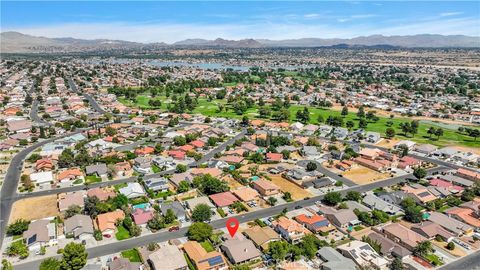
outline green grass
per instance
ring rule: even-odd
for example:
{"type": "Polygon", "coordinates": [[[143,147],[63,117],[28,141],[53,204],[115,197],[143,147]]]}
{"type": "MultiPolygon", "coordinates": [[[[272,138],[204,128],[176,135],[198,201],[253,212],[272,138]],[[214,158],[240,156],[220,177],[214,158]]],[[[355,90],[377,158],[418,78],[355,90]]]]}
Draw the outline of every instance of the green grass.
{"type": "Polygon", "coordinates": [[[152,165],[152,170],[154,173],[158,173],[162,171],[161,170],[158,166],[154,165],[152,165]]]}
{"type": "MultiPolygon", "coordinates": [[[[436,124],[432,121],[420,122],[419,132],[414,136],[404,136],[398,124],[409,121],[410,123],[411,119],[404,117],[396,117],[392,118],[379,116],[378,122],[369,122],[366,129],[368,131],[378,132],[383,136],[387,127],[387,122],[391,121],[396,132],[396,138],[411,140],[420,143],[428,143],[440,146],[444,146],[456,144],[471,147],[479,145],[479,142],[474,141],[473,138],[467,136],[456,131],[456,126],[450,129],[445,125],[436,124]],[[431,137],[427,134],[427,130],[431,127],[442,127],[444,130],[444,135],[437,140],[436,136],[431,137]]],[[[198,99],[198,105],[192,112],[209,116],[241,119],[244,115],[239,115],[234,112],[229,105],[226,104],[226,100],[215,100],[209,101],[204,98],[198,99]],[[221,112],[218,111],[219,105],[224,105],[225,109],[221,112]]],[[[329,116],[341,116],[341,112],[327,108],[323,108],[309,107],[310,117],[309,123],[318,124],[317,120],[320,115],[326,120],[329,116]]],[[[140,95],[136,97],[136,101],[132,102],[123,98],[119,98],[120,102],[128,106],[146,109],[155,109],[147,104],[151,98],[144,95],[140,95]]],[[[290,117],[289,122],[296,122],[296,111],[303,110],[304,106],[296,105],[289,106],[290,117]]],[[[258,106],[255,105],[244,113],[251,119],[258,118],[258,106]]],[[[355,123],[354,129],[358,128],[358,118],[355,113],[349,113],[344,119],[344,123],[350,120],[355,123]]],[[[168,102],[172,102],[165,96],[158,96],[154,98],[162,101],[162,106],[158,109],[166,110],[168,102]]]]}
{"type": "Polygon", "coordinates": [[[445,205],[443,206],[436,211],[441,212],[443,212],[448,209],[452,207],[448,205],[445,205]]]}
{"type": "Polygon", "coordinates": [[[184,253],[184,256],[188,266],[189,270],[195,270],[195,267],[188,256],[186,255],[188,254],[184,253]]]}
{"type": "Polygon", "coordinates": [[[359,225],[357,226],[355,226],[354,229],[355,231],[359,231],[363,229],[364,229],[364,227],[359,225]]]}
{"type": "Polygon", "coordinates": [[[124,251],[121,252],[121,256],[124,258],[126,258],[131,262],[141,262],[141,260],[139,252],[134,248],[135,249],[132,249],[124,251]]]}
{"type": "Polygon", "coordinates": [[[86,184],[90,184],[100,182],[103,180],[101,178],[95,175],[89,175],[91,176],[86,176],[85,178],[85,182],[86,184]]]}
{"type": "Polygon", "coordinates": [[[76,179],[73,183],[74,185],[79,184],[80,184],[84,181],[81,179],[76,179]]]}
{"type": "Polygon", "coordinates": [[[128,230],[122,225],[121,225],[117,227],[117,231],[118,230],[115,236],[117,240],[123,240],[131,238],[131,236],[128,230]]]}
{"type": "Polygon", "coordinates": [[[437,255],[433,254],[429,254],[425,256],[426,259],[435,266],[438,266],[443,265],[442,261],[440,259],[437,255]]]}
{"type": "Polygon", "coordinates": [[[126,183],[122,183],[120,184],[114,185],[114,188],[118,194],[119,190],[120,189],[128,186],[128,184],[126,183]]]}
{"type": "Polygon", "coordinates": [[[221,217],[226,217],[226,214],[222,208],[217,208],[217,211],[221,217]]]}
{"type": "Polygon", "coordinates": [[[215,250],[212,244],[207,240],[207,241],[200,242],[200,244],[207,252],[211,252],[215,250]]]}

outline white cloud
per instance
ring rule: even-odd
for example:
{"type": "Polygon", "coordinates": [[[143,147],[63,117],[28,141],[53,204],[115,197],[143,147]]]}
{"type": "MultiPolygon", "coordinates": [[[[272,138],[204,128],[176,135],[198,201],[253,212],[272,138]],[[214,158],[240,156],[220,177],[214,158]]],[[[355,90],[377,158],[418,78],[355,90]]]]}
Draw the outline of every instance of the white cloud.
{"type": "Polygon", "coordinates": [[[446,17],[460,15],[464,13],[462,12],[447,12],[443,13],[440,13],[439,16],[442,17],[446,17]]]}
{"type": "Polygon", "coordinates": [[[444,18],[400,24],[380,26],[376,23],[353,23],[338,24],[318,23],[314,24],[293,22],[264,22],[215,24],[187,24],[149,23],[79,23],[3,29],[1,31],[15,31],[36,36],[57,37],[70,37],[86,39],[116,39],[141,42],[165,42],[170,43],[189,38],[197,38],[214,39],[218,37],[229,39],[255,38],[280,39],[291,39],[311,37],[326,38],[349,38],[376,34],[391,35],[440,34],[448,35],[457,34],[480,36],[480,23],[477,18],[468,17],[466,18],[444,18]]]}

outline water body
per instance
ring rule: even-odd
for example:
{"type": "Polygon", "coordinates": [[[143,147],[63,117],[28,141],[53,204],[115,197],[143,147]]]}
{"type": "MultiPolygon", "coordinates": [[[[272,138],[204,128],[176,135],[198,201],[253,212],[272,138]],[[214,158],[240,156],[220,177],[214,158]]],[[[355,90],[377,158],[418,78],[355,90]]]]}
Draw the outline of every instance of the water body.
{"type": "Polygon", "coordinates": [[[147,64],[159,67],[194,67],[202,69],[230,69],[240,71],[247,71],[252,67],[248,66],[242,66],[224,65],[220,63],[190,63],[186,62],[168,61],[153,60],[148,62],[147,63],[147,64]]]}

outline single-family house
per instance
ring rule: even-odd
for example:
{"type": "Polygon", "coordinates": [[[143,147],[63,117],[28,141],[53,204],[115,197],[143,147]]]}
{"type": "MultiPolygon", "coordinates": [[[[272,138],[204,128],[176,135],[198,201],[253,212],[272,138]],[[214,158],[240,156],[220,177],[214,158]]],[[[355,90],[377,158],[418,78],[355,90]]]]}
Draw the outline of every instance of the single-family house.
{"type": "Polygon", "coordinates": [[[350,259],[345,257],[332,247],[323,247],[317,251],[317,254],[323,262],[320,269],[327,270],[335,270],[339,269],[346,270],[356,270],[357,268],[354,262],[350,259]]]}
{"type": "Polygon", "coordinates": [[[132,218],[136,225],[146,225],[154,216],[154,211],[150,209],[136,208],[132,211],[132,218]]]}
{"type": "Polygon", "coordinates": [[[220,247],[232,264],[246,263],[260,258],[261,252],[257,249],[252,241],[246,238],[241,234],[237,234],[234,238],[230,238],[224,242],[220,247]]]}
{"type": "Polygon", "coordinates": [[[154,177],[156,178],[151,178],[144,180],[144,185],[147,190],[149,189],[156,192],[165,192],[169,190],[169,186],[168,181],[166,178],[160,177],[154,177]]]}
{"type": "Polygon", "coordinates": [[[31,173],[29,176],[32,183],[40,185],[50,183],[54,181],[53,172],[51,171],[47,171],[43,172],[31,173]]]}
{"type": "Polygon", "coordinates": [[[72,168],[61,171],[57,175],[57,181],[60,182],[65,182],[79,180],[84,180],[84,177],[82,171],[78,168],[72,168]]]}
{"type": "Polygon", "coordinates": [[[358,265],[362,268],[367,267],[372,267],[379,270],[384,270],[388,269],[389,261],[388,261],[377,253],[369,244],[358,240],[354,240],[350,242],[339,246],[337,248],[340,252],[344,256],[351,259],[358,265]]]}
{"type": "Polygon", "coordinates": [[[387,225],[382,228],[384,234],[392,240],[400,243],[404,247],[411,251],[420,243],[428,239],[419,234],[413,231],[398,223],[392,223],[387,225]]]}
{"type": "Polygon", "coordinates": [[[245,202],[250,202],[255,201],[258,197],[259,199],[259,193],[254,189],[250,187],[243,187],[231,191],[236,196],[242,201],[245,202]]]}
{"type": "Polygon", "coordinates": [[[152,270],[188,270],[188,265],[185,258],[183,253],[178,247],[174,245],[167,244],[165,245],[161,245],[160,249],[153,252],[148,255],[148,263],[152,270]]]}
{"type": "Polygon", "coordinates": [[[108,170],[106,164],[102,163],[96,163],[98,164],[90,165],[86,166],[85,171],[86,169],[86,175],[94,175],[101,178],[105,179],[108,178],[108,170]]]}
{"type": "Polygon", "coordinates": [[[324,216],[316,214],[311,214],[309,215],[303,214],[299,215],[294,217],[294,218],[297,222],[301,224],[314,233],[327,232],[328,232],[335,229],[334,228],[330,223],[324,216]]]}
{"type": "Polygon", "coordinates": [[[84,204],[85,191],[78,191],[76,192],[66,193],[62,193],[58,195],[58,207],[60,212],[64,212],[65,211],[71,206],[75,205],[80,206],[83,210],[84,204]]]}
{"type": "Polygon", "coordinates": [[[89,189],[87,192],[87,196],[90,197],[96,197],[101,201],[106,201],[110,198],[112,198],[116,197],[116,194],[114,190],[110,188],[107,188],[97,187],[95,188],[89,189]]]}
{"type": "Polygon", "coordinates": [[[263,179],[259,179],[252,182],[253,188],[259,192],[262,196],[269,196],[277,194],[280,192],[280,188],[276,185],[274,184],[270,181],[263,179]]]}
{"type": "Polygon", "coordinates": [[[441,213],[437,212],[431,212],[430,214],[429,212],[428,220],[433,222],[441,226],[445,229],[455,234],[456,236],[469,235],[473,233],[473,229],[470,225],[466,224],[465,223],[441,213]]]}
{"type": "Polygon", "coordinates": [[[251,240],[255,243],[255,245],[263,250],[268,250],[268,244],[271,242],[281,240],[281,237],[270,227],[266,226],[266,227],[255,226],[245,230],[243,233],[251,240]]]}
{"type": "Polygon", "coordinates": [[[239,199],[229,191],[225,192],[224,192],[211,195],[209,197],[217,207],[227,207],[238,201],[239,201],[239,199]]]}
{"type": "Polygon", "coordinates": [[[52,223],[48,220],[43,219],[41,220],[36,220],[32,222],[28,225],[28,229],[23,233],[23,238],[27,246],[30,251],[39,252],[42,247],[46,247],[54,245],[58,243],[57,238],[56,224],[52,223]]]}
{"type": "Polygon", "coordinates": [[[95,220],[94,227],[102,232],[102,234],[110,234],[110,235],[114,233],[116,229],[116,223],[118,220],[122,220],[126,217],[123,211],[119,209],[118,209],[114,211],[101,214],[98,215],[95,220]]]}
{"type": "Polygon", "coordinates": [[[134,159],[134,164],[133,169],[139,173],[142,174],[148,174],[152,173],[151,162],[151,160],[145,157],[144,157],[141,156],[134,159]]]}
{"type": "Polygon", "coordinates": [[[92,220],[88,215],[77,214],[69,218],[64,220],[64,231],[65,235],[72,235],[76,239],[84,240],[93,237],[94,231],[92,220]]]}
{"type": "Polygon", "coordinates": [[[277,232],[290,242],[292,243],[296,243],[300,241],[306,234],[310,234],[310,232],[300,224],[294,220],[288,218],[284,216],[282,216],[277,220],[272,222],[272,224],[277,232]]]}
{"type": "Polygon", "coordinates": [[[454,235],[454,234],[448,231],[441,226],[433,222],[429,221],[426,221],[419,224],[414,224],[411,228],[411,230],[421,235],[430,240],[435,238],[439,236],[445,241],[449,242],[453,239],[454,235]]]}
{"type": "Polygon", "coordinates": [[[186,221],[186,217],[185,210],[180,202],[176,201],[174,201],[170,203],[164,203],[160,205],[160,209],[163,215],[166,215],[169,208],[170,209],[171,209],[179,221],[182,222],[186,221]]]}
{"type": "Polygon", "coordinates": [[[194,241],[187,241],[183,246],[183,248],[188,257],[192,262],[197,270],[224,270],[228,269],[228,265],[224,257],[220,252],[216,251],[207,252],[198,242],[194,241]]]}
{"type": "Polygon", "coordinates": [[[136,182],[132,182],[134,183],[128,183],[127,186],[119,189],[119,192],[124,195],[128,198],[130,199],[133,198],[141,197],[146,195],[144,190],[140,184],[136,182]]]}

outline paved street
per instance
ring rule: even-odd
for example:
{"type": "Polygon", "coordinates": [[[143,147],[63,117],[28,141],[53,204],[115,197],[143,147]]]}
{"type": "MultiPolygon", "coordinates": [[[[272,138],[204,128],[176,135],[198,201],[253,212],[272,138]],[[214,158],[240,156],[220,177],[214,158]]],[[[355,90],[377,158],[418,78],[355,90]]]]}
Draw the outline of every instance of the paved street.
{"type": "Polygon", "coordinates": [[[352,186],[356,186],[357,184],[349,179],[338,175],[327,169],[322,166],[319,162],[312,160],[302,160],[297,163],[297,165],[298,165],[306,168],[308,163],[311,162],[315,163],[317,165],[317,169],[316,170],[321,173],[328,177],[329,177],[337,181],[341,181],[346,185],[350,187],[352,186]]]}
{"type": "Polygon", "coordinates": [[[6,173],[4,182],[1,190],[0,209],[0,239],[3,241],[0,241],[0,249],[3,242],[6,226],[10,215],[11,209],[13,203],[18,197],[17,192],[17,188],[20,177],[23,164],[25,158],[33,151],[37,148],[61,138],[67,137],[76,134],[80,133],[82,131],[75,131],[77,132],[68,133],[57,137],[44,140],[36,143],[24,149],[14,156],[10,163],[9,167],[6,173]]]}
{"type": "Polygon", "coordinates": [[[70,87],[73,91],[79,94],[84,96],[84,98],[88,100],[89,104],[91,105],[93,109],[99,113],[103,114],[108,113],[102,108],[101,108],[94,98],[88,94],[83,92],[79,92],[72,78],[69,77],[67,80],[70,87]]]}
{"type": "MultiPolygon", "coordinates": [[[[176,232],[163,231],[126,240],[107,244],[109,245],[101,245],[87,249],[90,258],[108,255],[114,253],[134,247],[145,245],[151,242],[160,242],[178,238],[184,237],[189,227],[185,227],[176,232]]],[[[257,219],[273,216],[279,214],[283,209],[294,210],[296,206],[306,207],[315,204],[315,202],[323,199],[323,194],[306,200],[302,200],[247,213],[236,216],[240,223],[243,223],[257,219]]],[[[412,173],[407,175],[391,178],[387,180],[376,182],[365,185],[351,187],[341,191],[340,192],[344,195],[349,191],[354,190],[360,192],[364,192],[381,187],[385,187],[403,182],[407,179],[413,177],[412,173]]],[[[15,269],[24,270],[37,268],[41,261],[42,260],[37,260],[21,264],[15,265],[15,269]]],[[[228,218],[224,218],[210,223],[215,229],[225,228],[225,223],[228,218]]],[[[445,170],[444,166],[427,170],[430,173],[439,172],[445,170]]]]}
{"type": "Polygon", "coordinates": [[[473,253],[456,261],[439,268],[439,269],[444,270],[480,270],[480,251],[477,251],[473,253]]]}

